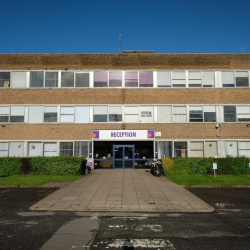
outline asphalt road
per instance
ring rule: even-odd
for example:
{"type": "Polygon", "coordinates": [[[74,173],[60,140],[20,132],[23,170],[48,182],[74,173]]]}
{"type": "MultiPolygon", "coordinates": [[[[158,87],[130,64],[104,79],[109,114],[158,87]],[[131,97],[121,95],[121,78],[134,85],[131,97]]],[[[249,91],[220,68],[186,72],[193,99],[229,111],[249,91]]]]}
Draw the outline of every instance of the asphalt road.
{"type": "Polygon", "coordinates": [[[64,212],[29,212],[28,209],[31,205],[54,191],[56,189],[6,189],[0,188],[0,249],[16,249],[35,250],[40,249],[44,250],[51,249],[110,249],[192,249],[249,249],[250,239],[250,189],[191,189],[190,191],[198,196],[215,208],[215,212],[210,214],[149,214],[107,213],[86,213],[64,212]]]}

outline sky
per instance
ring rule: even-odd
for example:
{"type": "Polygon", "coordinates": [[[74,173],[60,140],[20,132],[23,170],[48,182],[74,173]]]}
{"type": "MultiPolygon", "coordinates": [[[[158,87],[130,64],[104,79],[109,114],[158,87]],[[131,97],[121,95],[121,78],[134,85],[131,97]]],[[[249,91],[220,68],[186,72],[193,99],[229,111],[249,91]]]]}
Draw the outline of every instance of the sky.
{"type": "Polygon", "coordinates": [[[157,53],[250,53],[250,0],[177,0],[173,1],[163,0],[73,0],[69,1],[63,0],[0,0],[1,11],[0,20],[0,53],[119,53],[119,37],[121,33],[121,50],[153,50],[157,53]]]}

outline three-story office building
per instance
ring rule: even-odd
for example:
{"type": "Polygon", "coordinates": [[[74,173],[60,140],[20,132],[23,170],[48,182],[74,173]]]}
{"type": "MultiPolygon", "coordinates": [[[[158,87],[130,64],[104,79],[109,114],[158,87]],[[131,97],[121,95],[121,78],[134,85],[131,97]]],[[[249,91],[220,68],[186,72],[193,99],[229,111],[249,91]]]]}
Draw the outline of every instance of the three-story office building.
{"type": "Polygon", "coordinates": [[[0,54],[0,157],[27,156],[52,156],[65,155],[86,157],[95,168],[143,168],[147,159],[154,157],[201,157],[250,156],[250,90],[249,86],[250,54],[158,54],[151,52],[125,52],[120,54],[0,54]]]}

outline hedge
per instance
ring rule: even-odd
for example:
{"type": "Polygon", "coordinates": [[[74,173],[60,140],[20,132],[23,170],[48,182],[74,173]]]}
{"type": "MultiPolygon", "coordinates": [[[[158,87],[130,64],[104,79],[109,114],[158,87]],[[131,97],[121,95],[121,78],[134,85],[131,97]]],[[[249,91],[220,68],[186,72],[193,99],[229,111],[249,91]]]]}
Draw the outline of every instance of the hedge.
{"type": "Polygon", "coordinates": [[[243,175],[248,174],[249,170],[249,165],[250,159],[246,157],[241,157],[211,158],[188,158],[162,158],[164,172],[168,175],[191,175],[198,174],[202,175],[213,174],[213,170],[212,165],[213,163],[217,163],[217,174],[224,174],[243,175]]]}
{"type": "Polygon", "coordinates": [[[8,157],[0,158],[0,176],[9,175],[27,174],[40,175],[79,175],[85,173],[86,163],[87,162],[85,158],[66,156],[61,156],[57,157],[38,157],[28,158],[12,157],[8,157]]]}
{"type": "Polygon", "coordinates": [[[2,157],[4,158],[0,158],[0,176],[18,175],[21,174],[21,163],[20,158],[18,158],[12,157],[14,158],[2,157]]]}

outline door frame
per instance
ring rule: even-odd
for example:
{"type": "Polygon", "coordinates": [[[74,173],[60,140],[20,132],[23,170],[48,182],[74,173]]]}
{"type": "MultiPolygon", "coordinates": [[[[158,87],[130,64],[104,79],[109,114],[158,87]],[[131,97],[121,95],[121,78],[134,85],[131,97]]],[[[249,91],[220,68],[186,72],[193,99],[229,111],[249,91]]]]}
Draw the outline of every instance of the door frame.
{"type": "Polygon", "coordinates": [[[119,169],[135,169],[135,145],[133,144],[128,144],[130,145],[124,144],[113,144],[113,169],[116,169],[115,165],[116,163],[116,161],[122,161],[122,163],[123,167],[119,169]],[[115,149],[116,147],[120,147],[123,148],[123,158],[119,159],[116,159],[115,156],[115,149]],[[131,148],[132,146],[132,159],[125,159],[125,149],[126,147],[130,147],[131,148]],[[132,168],[125,168],[125,162],[132,162],[132,168]]]}

